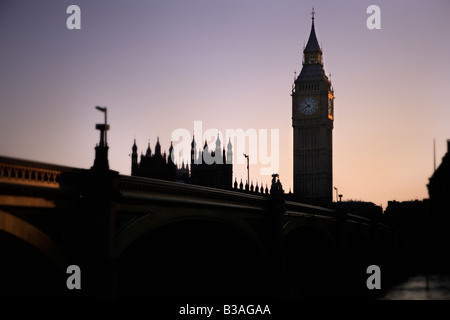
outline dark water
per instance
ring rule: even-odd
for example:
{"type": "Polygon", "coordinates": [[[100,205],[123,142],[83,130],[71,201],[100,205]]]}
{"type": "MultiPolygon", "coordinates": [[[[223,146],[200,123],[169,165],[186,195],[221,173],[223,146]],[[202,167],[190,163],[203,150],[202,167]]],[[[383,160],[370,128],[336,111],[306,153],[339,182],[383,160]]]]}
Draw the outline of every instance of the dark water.
{"type": "Polygon", "coordinates": [[[423,273],[412,277],[400,284],[393,287],[380,299],[385,300],[450,300],[450,275],[438,274],[432,274],[428,276],[428,290],[427,287],[427,278],[423,273]]]}

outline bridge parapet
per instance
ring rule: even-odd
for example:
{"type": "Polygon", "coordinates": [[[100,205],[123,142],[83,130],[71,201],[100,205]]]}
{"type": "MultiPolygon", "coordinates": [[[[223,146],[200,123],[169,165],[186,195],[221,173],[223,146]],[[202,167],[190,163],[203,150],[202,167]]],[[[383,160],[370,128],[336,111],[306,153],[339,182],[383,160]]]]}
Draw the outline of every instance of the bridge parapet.
{"type": "Polygon", "coordinates": [[[335,218],[336,216],[336,212],[335,210],[317,206],[302,203],[289,201],[285,201],[286,215],[292,215],[315,216],[322,216],[330,218],[330,217],[335,218]]]}
{"type": "Polygon", "coordinates": [[[370,226],[372,223],[372,219],[370,219],[366,217],[362,217],[362,216],[349,213],[345,216],[347,216],[347,222],[352,223],[358,224],[366,226],[370,226]]]}
{"type": "MultiPolygon", "coordinates": [[[[265,280],[268,287],[282,290],[279,275],[283,274],[285,254],[292,254],[294,261],[297,254],[310,251],[325,252],[333,257],[358,257],[361,253],[360,247],[381,254],[391,239],[388,227],[380,223],[381,219],[361,215],[340,207],[326,208],[287,200],[284,193],[278,196],[259,195],[161,180],[121,175],[112,170],[81,169],[10,158],[0,157],[0,217],[4,222],[0,229],[28,242],[46,254],[45,246],[60,248],[61,253],[51,258],[64,267],[67,261],[74,261],[88,270],[96,270],[94,278],[88,285],[86,296],[108,297],[111,293],[109,287],[116,277],[111,275],[112,263],[134,248],[144,236],[159,237],[160,232],[171,229],[175,238],[184,226],[188,226],[185,236],[190,236],[191,228],[212,228],[224,233],[218,244],[227,243],[226,239],[239,235],[263,262],[268,275],[265,280]],[[43,236],[47,239],[44,246],[38,243],[43,236]],[[353,248],[348,246],[353,243],[357,243],[353,248]],[[368,244],[364,247],[358,243],[368,244]]],[[[309,259],[300,259],[302,263],[309,259]]],[[[315,261],[312,254],[310,261],[315,261]]]]}
{"type": "Polygon", "coordinates": [[[120,175],[119,190],[123,198],[159,201],[166,201],[175,202],[211,204],[228,207],[232,207],[241,208],[245,207],[262,210],[265,209],[269,200],[267,197],[227,190],[213,188],[155,179],[120,175]]]}
{"type": "Polygon", "coordinates": [[[86,170],[74,168],[37,162],[5,157],[0,157],[0,183],[7,184],[30,186],[34,187],[55,188],[61,188],[66,181],[70,179],[68,177],[74,174],[80,174],[86,170]]]}
{"type": "Polygon", "coordinates": [[[1,159],[0,162],[0,183],[4,182],[9,183],[36,186],[54,188],[60,188],[60,181],[61,171],[57,170],[53,170],[45,168],[40,168],[35,166],[7,163],[1,159]]]}

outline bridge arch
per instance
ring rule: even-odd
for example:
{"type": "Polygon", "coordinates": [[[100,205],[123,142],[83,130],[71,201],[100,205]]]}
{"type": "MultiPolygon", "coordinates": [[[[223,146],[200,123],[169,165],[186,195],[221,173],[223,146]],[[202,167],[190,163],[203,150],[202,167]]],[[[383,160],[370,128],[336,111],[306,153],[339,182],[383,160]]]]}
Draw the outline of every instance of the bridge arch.
{"type": "Polygon", "coordinates": [[[65,270],[65,259],[59,248],[49,236],[39,229],[31,224],[17,217],[2,210],[0,210],[0,231],[10,234],[17,238],[22,240],[31,245],[47,256],[60,270],[65,270]]]}
{"type": "Polygon", "coordinates": [[[336,249],[336,245],[335,240],[329,229],[327,228],[326,224],[321,224],[316,221],[311,221],[301,220],[294,222],[288,221],[283,228],[283,237],[287,236],[292,232],[297,232],[306,229],[310,230],[319,235],[328,241],[330,246],[332,247],[334,252],[336,249]]]}
{"type": "Polygon", "coordinates": [[[362,267],[368,263],[373,262],[373,260],[376,256],[376,254],[373,241],[369,232],[366,228],[359,228],[356,227],[348,229],[346,233],[344,239],[343,253],[344,261],[348,268],[362,267]]]}
{"type": "Polygon", "coordinates": [[[144,235],[157,229],[174,223],[182,223],[182,222],[195,220],[200,221],[208,221],[226,225],[231,228],[245,235],[258,249],[260,253],[265,256],[265,250],[262,241],[254,229],[247,223],[241,219],[235,219],[231,220],[218,216],[213,216],[205,214],[183,215],[185,214],[169,214],[153,212],[138,218],[127,225],[118,235],[115,240],[113,252],[113,259],[118,259],[123,252],[132,244],[144,235]]]}
{"type": "Polygon", "coordinates": [[[117,239],[115,254],[118,279],[119,297],[137,296],[167,298],[204,298],[243,297],[260,293],[258,285],[262,285],[266,267],[265,254],[257,235],[245,221],[228,220],[215,216],[198,215],[174,216],[152,213],[139,218],[126,228],[117,239]]]}
{"type": "Polygon", "coordinates": [[[365,297],[370,293],[366,285],[366,281],[368,277],[367,270],[368,266],[373,265],[378,265],[374,244],[370,232],[369,227],[355,225],[350,227],[349,227],[344,237],[341,261],[341,274],[344,279],[346,279],[346,288],[347,292],[351,292],[354,296],[365,297]]]}
{"type": "Polygon", "coordinates": [[[324,226],[314,223],[304,222],[289,226],[289,224],[284,228],[283,237],[283,251],[285,271],[284,286],[284,290],[286,294],[286,298],[322,298],[331,297],[334,292],[330,291],[336,278],[337,255],[335,241],[331,233],[324,226]]]}
{"type": "Polygon", "coordinates": [[[0,295],[4,295],[7,297],[37,297],[42,298],[49,297],[61,297],[60,293],[64,292],[65,288],[65,259],[58,247],[51,238],[38,228],[23,220],[7,212],[0,210],[0,258],[2,262],[0,266],[0,276],[2,285],[0,289],[0,295]]]}

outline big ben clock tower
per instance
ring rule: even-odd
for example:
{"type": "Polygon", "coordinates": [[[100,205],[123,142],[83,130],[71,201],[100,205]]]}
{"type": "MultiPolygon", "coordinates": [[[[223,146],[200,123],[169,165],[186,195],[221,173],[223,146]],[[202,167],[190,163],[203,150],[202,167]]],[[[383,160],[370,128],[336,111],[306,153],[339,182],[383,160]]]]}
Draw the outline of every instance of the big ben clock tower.
{"type": "Polygon", "coordinates": [[[301,72],[293,84],[292,95],[292,117],[294,152],[294,196],[296,201],[325,206],[331,204],[332,200],[332,135],[334,116],[334,93],[330,81],[326,75],[323,65],[322,52],[316,36],[314,24],[314,10],[313,8],[311,30],[308,42],[303,51],[303,64],[301,72]]]}

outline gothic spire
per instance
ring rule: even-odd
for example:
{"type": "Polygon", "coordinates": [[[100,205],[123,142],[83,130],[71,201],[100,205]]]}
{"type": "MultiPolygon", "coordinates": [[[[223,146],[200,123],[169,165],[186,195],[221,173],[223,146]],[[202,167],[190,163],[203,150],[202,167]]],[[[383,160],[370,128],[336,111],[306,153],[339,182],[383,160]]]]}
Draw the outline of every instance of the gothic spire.
{"type": "Polygon", "coordinates": [[[233,153],[232,149],[231,138],[229,138],[229,141],[227,145],[227,149],[226,162],[227,164],[231,164],[233,161],[233,153]]]}
{"type": "Polygon", "coordinates": [[[148,147],[146,152],[146,156],[149,157],[151,156],[151,153],[150,142],[148,142],[148,147]]]}
{"type": "Polygon", "coordinates": [[[160,156],[161,156],[161,148],[159,140],[159,135],[157,138],[157,142],[155,146],[155,155],[160,156]]]}
{"type": "Polygon", "coordinates": [[[310,34],[306,47],[305,47],[303,52],[306,53],[315,53],[319,52],[322,53],[322,51],[319,45],[315,31],[314,20],[315,19],[314,16],[315,15],[314,8],[311,14],[312,16],[312,24],[310,34]]]}
{"type": "Polygon", "coordinates": [[[172,163],[174,163],[173,159],[174,161],[173,145],[172,140],[170,146],[169,150],[168,163],[174,164],[172,163]]]}
{"type": "Polygon", "coordinates": [[[232,149],[231,138],[229,138],[229,141],[227,145],[227,150],[228,152],[232,152],[232,149]]]}

